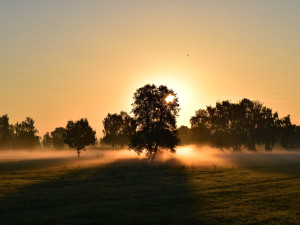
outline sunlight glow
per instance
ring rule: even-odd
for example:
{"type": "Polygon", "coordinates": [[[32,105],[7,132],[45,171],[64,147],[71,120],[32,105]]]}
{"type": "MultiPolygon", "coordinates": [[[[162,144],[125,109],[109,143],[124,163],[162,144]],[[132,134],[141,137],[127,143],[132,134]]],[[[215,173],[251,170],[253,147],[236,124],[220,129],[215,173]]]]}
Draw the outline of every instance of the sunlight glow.
{"type": "Polygon", "coordinates": [[[169,103],[173,102],[173,101],[175,97],[176,96],[170,95],[168,95],[165,99],[166,102],[169,103]]]}

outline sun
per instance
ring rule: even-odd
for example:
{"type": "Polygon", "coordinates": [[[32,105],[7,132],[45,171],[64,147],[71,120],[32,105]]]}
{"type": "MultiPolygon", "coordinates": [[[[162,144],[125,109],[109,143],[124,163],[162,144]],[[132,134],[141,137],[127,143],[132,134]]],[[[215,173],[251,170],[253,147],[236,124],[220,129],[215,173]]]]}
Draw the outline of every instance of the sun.
{"type": "Polygon", "coordinates": [[[168,95],[165,99],[166,102],[169,103],[173,102],[173,101],[175,97],[176,96],[169,94],[171,95],[168,95]]]}

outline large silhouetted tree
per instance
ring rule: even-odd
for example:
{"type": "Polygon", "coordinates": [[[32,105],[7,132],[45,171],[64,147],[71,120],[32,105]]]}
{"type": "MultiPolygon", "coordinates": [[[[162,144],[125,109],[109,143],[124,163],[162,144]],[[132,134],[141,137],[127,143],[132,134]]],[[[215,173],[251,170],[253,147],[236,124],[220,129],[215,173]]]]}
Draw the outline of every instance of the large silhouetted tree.
{"type": "Polygon", "coordinates": [[[65,140],[66,129],[63,127],[59,127],[55,128],[55,130],[51,132],[53,147],[57,149],[63,149],[64,147],[64,138],[65,140]]]}
{"type": "Polygon", "coordinates": [[[135,132],[136,128],[136,124],[134,119],[129,116],[128,113],[121,111],[120,114],[108,114],[106,118],[103,120],[103,124],[104,128],[103,131],[104,137],[102,138],[102,142],[106,144],[110,145],[115,148],[122,147],[123,147],[129,144],[130,139],[135,132]]]}
{"type": "Polygon", "coordinates": [[[95,134],[96,132],[91,128],[87,119],[81,119],[75,122],[71,121],[68,121],[66,128],[65,143],[69,145],[70,148],[75,148],[77,151],[78,157],[80,157],[80,153],[82,149],[86,150],[85,149],[86,146],[95,144],[96,139],[95,134]]]}
{"type": "Polygon", "coordinates": [[[176,119],[178,115],[179,110],[178,98],[172,89],[168,89],[167,87],[162,85],[158,87],[152,84],[152,85],[147,84],[139,89],[135,92],[132,112],[134,114],[134,118],[137,124],[137,129],[131,140],[129,147],[130,149],[134,149],[138,154],[146,150],[147,157],[154,159],[159,148],[164,149],[170,149],[171,152],[175,152],[175,147],[179,142],[177,135],[176,119]],[[167,102],[166,99],[169,95],[174,96],[173,101],[167,102]]]}

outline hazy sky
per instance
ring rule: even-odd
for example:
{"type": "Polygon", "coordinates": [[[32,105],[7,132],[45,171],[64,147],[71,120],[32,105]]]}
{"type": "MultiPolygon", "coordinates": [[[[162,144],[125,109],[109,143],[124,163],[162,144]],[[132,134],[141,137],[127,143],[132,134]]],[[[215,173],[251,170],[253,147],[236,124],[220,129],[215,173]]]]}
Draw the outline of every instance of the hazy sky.
{"type": "Polygon", "coordinates": [[[8,114],[12,123],[24,120],[26,116],[33,117],[40,135],[59,126],[65,126],[68,120],[76,120],[86,116],[99,137],[102,133],[102,121],[108,113],[115,113],[121,110],[130,111],[133,95],[136,89],[148,83],[164,84],[178,93],[181,110],[177,125],[189,125],[189,120],[196,110],[207,105],[214,105],[217,100],[229,99],[235,102],[244,97],[261,101],[267,106],[278,112],[280,117],[290,114],[293,122],[300,125],[300,0],[253,0],[249,1],[171,0],[132,0],[86,1],[72,0],[0,0],[0,115],[8,114]]]}

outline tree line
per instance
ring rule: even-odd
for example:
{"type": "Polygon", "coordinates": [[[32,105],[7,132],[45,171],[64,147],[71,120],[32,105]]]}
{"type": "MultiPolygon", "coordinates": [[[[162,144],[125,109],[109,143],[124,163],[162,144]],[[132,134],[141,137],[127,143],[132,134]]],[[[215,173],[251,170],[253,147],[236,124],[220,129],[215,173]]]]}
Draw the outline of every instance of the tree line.
{"type": "MultiPolygon", "coordinates": [[[[115,148],[122,148],[127,147],[135,151],[139,154],[143,152],[150,158],[155,158],[156,153],[161,149],[168,149],[173,153],[177,145],[197,144],[201,145],[205,144],[222,149],[228,149],[232,151],[239,151],[244,148],[255,152],[258,146],[264,146],[266,151],[271,151],[276,144],[288,149],[300,148],[300,127],[291,123],[290,116],[279,118],[278,114],[258,101],[252,101],[245,98],[236,104],[229,101],[216,102],[216,106],[208,106],[204,109],[199,109],[190,120],[191,128],[184,126],[177,128],[176,121],[180,109],[175,91],[163,85],[157,86],[148,84],[136,90],[134,94],[131,115],[123,111],[119,113],[109,114],[103,120],[103,136],[100,141],[115,148]]],[[[76,149],[79,157],[82,149],[84,150],[86,146],[95,144],[96,140],[95,131],[91,128],[87,119],[81,119],[77,121],[68,121],[66,127],[58,127],[51,132],[47,132],[43,138],[39,137],[32,118],[27,117],[22,123],[10,124],[8,115],[3,115],[0,119],[0,148],[33,148],[39,146],[50,148],[63,149],[66,143],[70,148],[76,149]]]]}
{"type": "MultiPolygon", "coordinates": [[[[127,146],[139,154],[145,152],[148,157],[154,159],[159,149],[170,149],[171,152],[175,152],[175,148],[179,141],[177,134],[176,118],[178,117],[179,108],[178,99],[173,90],[163,85],[157,86],[148,84],[136,90],[134,94],[134,99],[132,112],[133,118],[127,113],[122,111],[118,114],[108,114],[103,121],[104,128],[103,133],[104,135],[100,142],[113,146],[111,147],[119,148],[127,146]],[[166,99],[171,96],[172,102],[166,99]]],[[[38,136],[38,132],[34,125],[33,118],[27,118],[23,123],[14,125],[9,124],[9,119],[7,115],[3,115],[0,121],[0,148],[33,148],[41,145],[45,148],[53,147],[59,149],[63,148],[65,143],[71,148],[76,149],[79,157],[82,149],[84,150],[86,146],[95,144],[96,141],[95,132],[90,126],[86,118],[76,121],[68,121],[66,127],[57,127],[54,131],[46,133],[42,139],[38,136]]]]}
{"type": "Polygon", "coordinates": [[[272,111],[272,109],[265,106],[260,101],[254,101],[244,98],[238,103],[232,103],[229,101],[216,102],[216,106],[207,106],[206,109],[200,109],[195,113],[197,114],[190,119],[191,128],[181,126],[178,131],[183,144],[189,144],[193,143],[200,144],[207,144],[222,149],[228,149],[234,151],[238,151],[244,148],[248,150],[255,151],[258,146],[263,146],[266,151],[271,151],[276,143],[277,144],[285,149],[293,149],[300,148],[300,126],[291,123],[290,116],[279,118],[278,113],[272,111]]]}
{"type": "Polygon", "coordinates": [[[17,123],[13,125],[9,123],[9,119],[8,115],[4,115],[0,117],[0,148],[33,148],[39,145],[40,143],[40,137],[36,135],[38,132],[34,125],[34,121],[32,118],[28,117],[23,121],[21,123],[17,122],[17,123]]]}
{"type": "Polygon", "coordinates": [[[41,138],[38,134],[38,130],[36,129],[34,124],[35,122],[32,118],[28,117],[21,123],[18,122],[14,125],[9,123],[9,119],[8,115],[4,115],[0,117],[0,149],[32,149],[38,147],[48,148],[63,149],[66,143],[70,148],[75,148],[79,157],[82,149],[85,149],[86,146],[95,144],[96,140],[95,131],[91,128],[87,119],[81,119],[77,121],[68,121],[66,128],[62,127],[58,127],[50,133],[48,132],[41,138]]]}
{"type": "MultiPolygon", "coordinates": [[[[207,106],[206,109],[200,109],[196,111],[195,116],[191,117],[190,121],[191,127],[183,126],[173,130],[178,136],[181,145],[197,144],[200,145],[208,145],[222,149],[227,149],[233,151],[239,151],[243,148],[252,151],[256,151],[258,146],[263,146],[266,151],[271,151],[276,144],[287,150],[292,149],[300,148],[300,126],[291,123],[290,116],[279,118],[278,113],[267,107],[258,101],[254,101],[244,98],[238,103],[232,103],[229,101],[216,102],[216,106],[207,106]]],[[[125,111],[118,114],[109,114],[103,121],[104,130],[103,131],[104,136],[101,141],[114,147],[122,147],[130,145],[134,133],[136,129],[136,122],[135,118],[131,118],[125,111]]],[[[160,132],[155,130],[156,136],[161,136],[160,132]]],[[[174,143],[178,142],[174,138],[174,143]]],[[[161,124],[156,127],[162,127],[161,124]]]]}

